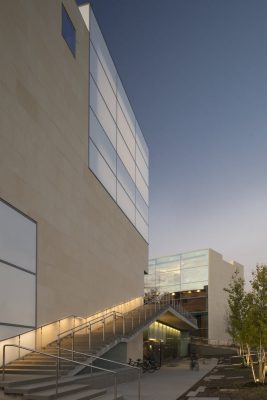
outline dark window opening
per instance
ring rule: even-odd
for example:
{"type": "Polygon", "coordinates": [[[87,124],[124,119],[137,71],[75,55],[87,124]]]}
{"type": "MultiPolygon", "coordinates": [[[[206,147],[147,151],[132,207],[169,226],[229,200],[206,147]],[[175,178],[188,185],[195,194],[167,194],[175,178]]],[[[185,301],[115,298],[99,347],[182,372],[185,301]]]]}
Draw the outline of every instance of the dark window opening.
{"type": "Polygon", "coordinates": [[[66,10],[62,4],[62,35],[66,42],[74,57],[75,57],[76,53],[76,31],[72,22],[66,10]]]}

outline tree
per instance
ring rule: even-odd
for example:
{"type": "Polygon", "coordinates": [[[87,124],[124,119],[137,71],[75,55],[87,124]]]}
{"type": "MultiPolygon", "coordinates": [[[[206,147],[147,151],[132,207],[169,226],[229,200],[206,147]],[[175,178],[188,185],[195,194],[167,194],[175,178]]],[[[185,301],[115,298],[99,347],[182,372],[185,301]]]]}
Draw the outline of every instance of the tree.
{"type": "Polygon", "coordinates": [[[240,275],[237,269],[233,276],[228,288],[223,288],[228,294],[228,304],[229,310],[227,318],[227,331],[230,335],[235,343],[239,348],[239,354],[244,355],[246,350],[244,349],[247,345],[247,330],[248,322],[247,317],[248,315],[249,301],[247,293],[245,291],[245,282],[240,276],[240,275]]]}
{"type": "Polygon", "coordinates": [[[153,287],[151,288],[145,292],[144,297],[144,302],[146,303],[157,302],[159,301],[159,297],[160,293],[158,288],[157,287],[153,287]]]}
{"type": "Polygon", "coordinates": [[[250,338],[251,344],[256,348],[258,355],[259,368],[258,377],[259,382],[264,383],[265,377],[265,373],[267,364],[266,353],[265,349],[267,346],[267,265],[257,265],[256,271],[252,273],[252,280],[250,281],[252,289],[251,292],[250,317],[251,325],[250,338]]]}
{"type": "Polygon", "coordinates": [[[238,344],[240,348],[240,354],[246,356],[246,361],[251,367],[253,375],[254,381],[264,383],[265,377],[265,373],[267,369],[267,359],[265,349],[267,346],[267,265],[257,265],[256,271],[252,273],[251,288],[251,292],[245,292],[244,281],[237,272],[233,276],[229,287],[224,289],[228,294],[228,304],[229,308],[228,321],[228,333],[232,336],[234,343],[238,344]],[[256,377],[250,348],[256,348],[258,359],[258,377],[256,377]]]}

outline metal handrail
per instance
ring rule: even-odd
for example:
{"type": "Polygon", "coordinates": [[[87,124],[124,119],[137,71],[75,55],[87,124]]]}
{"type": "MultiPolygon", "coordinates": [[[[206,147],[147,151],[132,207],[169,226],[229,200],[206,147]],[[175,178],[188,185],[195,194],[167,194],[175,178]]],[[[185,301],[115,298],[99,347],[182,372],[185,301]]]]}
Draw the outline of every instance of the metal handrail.
{"type": "MultiPolygon", "coordinates": [[[[75,353],[76,354],[88,356],[95,359],[99,359],[105,361],[115,364],[138,370],[138,400],[142,399],[141,398],[141,367],[139,367],[124,363],[112,360],[107,359],[102,357],[97,356],[91,353],[86,353],[75,351],[72,352],[75,353]]],[[[73,351],[72,350],[64,348],[60,348],[59,351],[61,350],[69,352],[71,352],[73,351]]],[[[91,364],[91,368],[94,360],[92,360],[90,366],[91,364]]],[[[92,372],[92,367],[91,369],[91,374],[92,372]]]]}
{"type": "MultiPolygon", "coordinates": [[[[73,351],[76,354],[78,354],[88,356],[97,359],[103,360],[108,362],[113,363],[127,367],[140,370],[140,367],[137,367],[127,363],[124,363],[112,360],[97,356],[95,354],[91,353],[85,353],[77,351],[73,351]]],[[[61,347],[60,350],[66,351],[69,352],[73,352],[70,349],[64,348],[61,347]]]]}
{"type": "Polygon", "coordinates": [[[72,353],[74,350],[74,335],[78,332],[84,329],[88,329],[89,352],[91,348],[91,330],[93,325],[102,322],[103,330],[102,334],[103,336],[103,343],[105,339],[105,321],[111,317],[113,317],[113,331],[114,337],[116,332],[116,318],[118,317],[123,319],[122,334],[124,337],[125,333],[125,321],[129,316],[132,321],[132,329],[134,329],[134,315],[138,312],[139,320],[139,325],[141,321],[141,310],[144,311],[145,322],[148,318],[148,312],[152,318],[152,307],[155,307],[155,313],[157,310],[162,310],[163,308],[171,306],[175,309],[177,309],[177,305],[180,313],[189,320],[196,325],[197,324],[196,319],[192,317],[190,313],[185,312],[179,301],[172,299],[159,299],[159,301],[151,301],[145,305],[136,308],[123,314],[115,310],[105,315],[99,316],[89,321],[83,323],[77,326],[64,331],[58,334],[57,339],[58,344],[60,348],[61,339],[66,336],[71,335],[72,345],[72,353]],[[149,305],[148,309],[144,306],[149,305]]]}
{"type": "Polygon", "coordinates": [[[96,318],[85,323],[83,323],[73,328],[71,328],[63,332],[59,333],[57,337],[57,342],[60,349],[60,343],[64,336],[65,337],[69,335],[67,334],[71,335],[72,345],[72,358],[73,360],[74,342],[74,334],[84,329],[88,329],[88,337],[89,351],[91,348],[91,329],[93,324],[100,323],[102,320],[102,329],[103,343],[105,339],[105,320],[111,317],[112,315],[113,319],[113,333],[115,337],[116,331],[116,322],[115,322],[117,317],[122,317],[123,319],[123,335],[125,332],[125,323],[123,314],[115,311],[112,311],[112,312],[103,316],[96,317],[96,318]]]}
{"type": "Polygon", "coordinates": [[[108,314],[101,316],[95,318],[89,321],[87,321],[73,328],[70,328],[62,332],[57,335],[58,339],[59,340],[60,340],[62,335],[65,334],[70,333],[75,333],[83,329],[86,329],[88,326],[93,325],[106,319],[110,317],[110,316],[117,315],[121,316],[124,314],[114,311],[113,311],[108,314]]]}
{"type": "MultiPolygon", "coordinates": [[[[7,344],[3,346],[3,358],[2,375],[2,379],[4,382],[5,378],[5,353],[6,347],[14,347],[28,351],[47,356],[56,359],[56,397],[58,397],[58,391],[59,369],[59,361],[61,360],[71,362],[75,364],[82,365],[88,367],[94,368],[99,370],[114,374],[114,399],[116,400],[117,398],[117,372],[100,367],[93,366],[92,364],[88,364],[68,359],[63,357],[57,356],[47,353],[34,350],[23,346],[19,346],[14,344],[7,344]]],[[[139,399],[140,400],[140,396],[139,399]]]]}

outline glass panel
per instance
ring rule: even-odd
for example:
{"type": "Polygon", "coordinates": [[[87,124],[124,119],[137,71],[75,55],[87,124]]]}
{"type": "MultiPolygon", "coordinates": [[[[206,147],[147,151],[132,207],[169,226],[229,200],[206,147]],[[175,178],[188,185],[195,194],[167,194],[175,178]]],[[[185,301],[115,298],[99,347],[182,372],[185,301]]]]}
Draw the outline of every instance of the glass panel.
{"type": "Polygon", "coordinates": [[[191,290],[204,289],[205,285],[207,285],[207,283],[205,280],[204,282],[200,282],[186,283],[182,283],[181,285],[181,289],[182,291],[187,290],[191,290]]]}
{"type": "Polygon", "coordinates": [[[163,271],[163,272],[176,270],[179,269],[180,271],[180,261],[175,261],[171,262],[162,264],[158,264],[157,266],[159,271],[163,271]]]}
{"type": "Polygon", "coordinates": [[[161,286],[175,285],[180,284],[180,271],[172,271],[170,272],[164,272],[166,273],[161,272],[160,277],[160,286],[163,287],[161,286]]]}
{"type": "Polygon", "coordinates": [[[117,121],[118,127],[133,157],[135,157],[135,140],[131,130],[130,130],[129,126],[121,109],[118,103],[117,112],[117,121]]]}
{"type": "Polygon", "coordinates": [[[0,259],[35,273],[36,271],[36,224],[0,200],[0,259]]]}
{"type": "Polygon", "coordinates": [[[63,5],[62,6],[62,35],[66,42],[74,57],[75,57],[76,47],[76,32],[71,20],[68,14],[63,5]]]}
{"type": "Polygon", "coordinates": [[[163,257],[159,258],[156,259],[157,264],[167,263],[175,261],[180,261],[181,256],[179,253],[178,255],[170,256],[163,257]]]}
{"type": "Polygon", "coordinates": [[[195,267],[208,265],[208,250],[204,250],[206,251],[200,251],[187,253],[183,253],[181,256],[181,264],[182,268],[190,268],[195,267]]]}
{"type": "Polygon", "coordinates": [[[116,119],[116,97],[114,92],[106,75],[102,66],[91,43],[90,46],[90,72],[93,77],[96,84],[105,101],[106,104],[115,121],[116,119]]]}
{"type": "Polygon", "coordinates": [[[177,292],[181,290],[181,285],[179,284],[175,285],[161,286],[160,284],[160,292],[161,294],[166,293],[168,293],[177,292]]]}
{"type": "Polygon", "coordinates": [[[119,131],[118,130],[117,139],[117,152],[119,156],[130,175],[133,180],[134,182],[135,180],[135,164],[134,160],[123,139],[119,131]]]}
{"type": "Polygon", "coordinates": [[[90,137],[114,173],[115,175],[116,173],[116,152],[105,132],[95,116],[94,112],[90,109],[90,137]]]}
{"type": "Polygon", "coordinates": [[[114,92],[116,93],[116,82],[117,72],[105,42],[94,15],[90,6],[90,39],[93,44],[97,54],[105,71],[112,87],[114,92]]]}
{"type": "Polygon", "coordinates": [[[149,176],[148,167],[145,162],[141,152],[140,151],[138,146],[136,146],[136,163],[140,172],[144,179],[147,185],[149,184],[149,176]]]}
{"type": "Polygon", "coordinates": [[[142,133],[137,121],[136,122],[136,141],[147,165],[149,165],[149,155],[148,148],[142,133]]]}
{"type": "Polygon", "coordinates": [[[134,204],[135,201],[135,185],[132,179],[126,169],[124,165],[118,156],[117,157],[117,178],[120,182],[123,187],[124,188],[134,204]]]}
{"type": "Polygon", "coordinates": [[[137,229],[141,234],[148,243],[148,225],[147,225],[142,217],[138,211],[136,209],[136,227],[137,229]]]}
{"type": "Polygon", "coordinates": [[[155,287],[155,285],[156,279],[155,274],[150,274],[152,275],[148,274],[150,275],[145,275],[145,280],[144,278],[145,283],[145,287],[155,287]]]}
{"type": "Polygon", "coordinates": [[[194,282],[205,281],[207,285],[208,279],[208,267],[198,267],[200,268],[182,269],[181,270],[181,280],[182,284],[187,283],[194,282]]]}
{"type": "Polygon", "coordinates": [[[127,121],[133,134],[135,134],[135,117],[129,101],[119,77],[118,76],[117,87],[117,97],[124,114],[127,121]]]}
{"type": "Polygon", "coordinates": [[[91,140],[89,142],[89,166],[96,176],[104,186],[114,199],[116,199],[116,178],[102,156],[101,155],[91,140]]]}
{"type": "Polygon", "coordinates": [[[148,223],[148,207],[147,205],[140,194],[138,190],[136,190],[136,206],[139,211],[143,217],[146,222],[148,223]]]}
{"type": "Polygon", "coordinates": [[[36,276],[0,262],[0,298],[1,320],[2,323],[6,323],[33,326],[35,325],[35,289],[36,287],[35,282],[36,276]]]}
{"type": "Polygon", "coordinates": [[[115,148],[116,148],[116,126],[115,122],[112,117],[110,112],[107,107],[92,77],[90,77],[90,105],[96,116],[97,116],[98,120],[115,148]]]}
{"type": "Polygon", "coordinates": [[[145,182],[138,169],[136,167],[136,185],[138,189],[146,203],[147,205],[149,200],[148,188],[145,182]]]}
{"type": "Polygon", "coordinates": [[[123,188],[118,181],[117,186],[117,202],[118,204],[125,213],[132,223],[135,224],[135,208],[133,203],[128,196],[123,188]]]}

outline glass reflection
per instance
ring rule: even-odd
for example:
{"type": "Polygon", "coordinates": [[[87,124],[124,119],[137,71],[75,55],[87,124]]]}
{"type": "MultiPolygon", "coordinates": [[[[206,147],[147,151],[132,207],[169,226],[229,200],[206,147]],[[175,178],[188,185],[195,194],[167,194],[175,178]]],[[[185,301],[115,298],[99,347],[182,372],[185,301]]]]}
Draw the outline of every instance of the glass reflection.
{"type": "Polygon", "coordinates": [[[156,288],[162,294],[168,292],[177,292],[183,290],[192,290],[203,289],[208,283],[208,249],[194,252],[180,254],[168,257],[163,257],[156,259],[150,260],[148,271],[148,274],[145,278],[145,291],[149,291],[150,288],[156,288]]]}

